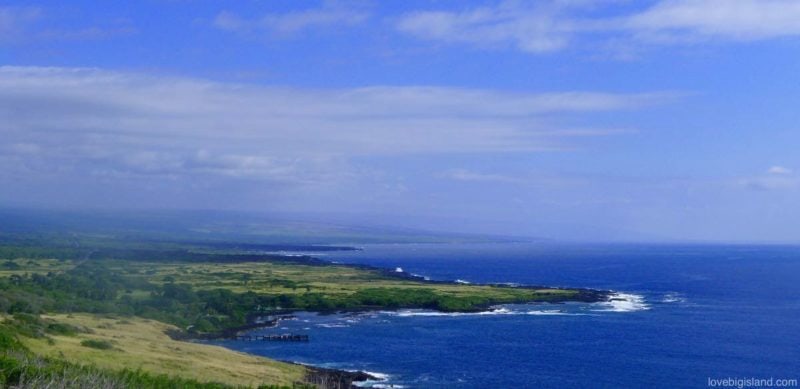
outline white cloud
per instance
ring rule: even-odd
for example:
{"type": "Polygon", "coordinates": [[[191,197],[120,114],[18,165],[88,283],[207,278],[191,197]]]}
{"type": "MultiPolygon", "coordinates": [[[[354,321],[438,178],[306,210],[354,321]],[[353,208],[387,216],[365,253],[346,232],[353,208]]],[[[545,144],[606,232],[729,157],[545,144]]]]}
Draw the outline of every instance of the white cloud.
{"type": "Polygon", "coordinates": [[[55,12],[37,7],[0,7],[0,43],[24,43],[42,41],[80,41],[104,39],[119,36],[129,35],[137,33],[137,29],[126,20],[113,20],[110,24],[102,26],[83,26],[70,23],[70,27],[60,27],[46,26],[43,22],[58,22],[59,20],[55,12]]]}
{"type": "Polygon", "coordinates": [[[0,42],[19,39],[30,25],[38,20],[41,16],[41,12],[38,8],[28,7],[0,7],[0,42]]]}
{"type": "Polygon", "coordinates": [[[567,45],[572,27],[569,22],[557,16],[558,11],[557,7],[518,7],[517,3],[503,3],[496,7],[483,7],[454,12],[444,11],[423,11],[407,14],[400,18],[397,24],[399,30],[425,39],[450,43],[469,43],[487,47],[510,44],[524,51],[535,52],[546,52],[561,49],[567,45]]]}
{"type": "Polygon", "coordinates": [[[763,174],[759,176],[747,178],[740,180],[740,184],[745,187],[751,189],[764,191],[792,189],[800,187],[800,179],[794,176],[792,170],[785,167],[776,165],[771,167],[763,174]]]}
{"type": "Polygon", "coordinates": [[[319,181],[350,174],[347,160],[355,156],[378,156],[423,153],[501,153],[565,148],[571,138],[619,134],[618,129],[560,127],[553,124],[559,116],[568,114],[572,122],[591,112],[633,109],[671,99],[671,94],[616,94],[589,92],[526,94],[484,90],[434,87],[376,87],[330,90],[263,87],[180,78],[153,77],[94,69],[0,67],[0,134],[5,141],[0,147],[0,156],[8,165],[45,171],[55,166],[86,174],[177,177],[191,175],[211,175],[239,178],[299,182],[319,181]]]}
{"type": "Polygon", "coordinates": [[[767,171],[768,174],[777,175],[788,175],[794,173],[791,169],[781,166],[776,165],[769,168],[767,171]]]}
{"type": "Polygon", "coordinates": [[[459,181],[476,182],[486,182],[509,183],[523,183],[526,181],[518,177],[498,174],[491,174],[476,172],[465,169],[454,169],[443,172],[440,176],[447,179],[459,181]]]}
{"type": "Polygon", "coordinates": [[[751,40],[800,35],[800,2],[793,0],[663,0],[643,12],[630,16],[625,26],[635,32],[653,34],[662,38],[685,39],[693,40],[702,39],[751,40]]]}
{"type": "Polygon", "coordinates": [[[220,12],[213,21],[213,25],[219,29],[237,32],[251,32],[266,31],[276,34],[290,34],[313,28],[337,26],[352,26],[362,23],[369,17],[368,13],[361,10],[332,6],[324,6],[320,8],[282,13],[271,13],[255,18],[242,17],[232,12],[226,11],[220,12]]]}
{"type": "Polygon", "coordinates": [[[399,18],[396,27],[399,31],[432,41],[469,44],[481,47],[514,47],[522,51],[538,53],[562,50],[576,44],[592,47],[633,46],[659,44],[673,44],[715,41],[747,41],[800,36],[800,2],[793,0],[667,0],[643,2],[644,7],[615,7],[615,1],[567,1],[552,0],[532,3],[506,1],[490,6],[457,10],[440,10],[411,12],[399,18]]]}

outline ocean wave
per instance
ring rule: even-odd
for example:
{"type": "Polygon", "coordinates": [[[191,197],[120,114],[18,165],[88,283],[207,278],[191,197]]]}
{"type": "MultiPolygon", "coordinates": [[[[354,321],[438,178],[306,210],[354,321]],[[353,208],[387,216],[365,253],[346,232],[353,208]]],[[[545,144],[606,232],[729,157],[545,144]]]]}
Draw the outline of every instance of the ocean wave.
{"type": "Polygon", "coordinates": [[[401,317],[411,317],[418,316],[433,317],[442,316],[447,317],[470,316],[508,315],[518,314],[519,313],[506,308],[498,308],[490,311],[470,312],[442,312],[436,311],[414,310],[407,310],[394,312],[390,311],[384,312],[386,314],[401,317]]]}
{"type": "Polygon", "coordinates": [[[646,310],[650,309],[650,306],[645,301],[643,296],[634,294],[624,293],[614,293],[610,295],[608,301],[597,303],[596,304],[604,308],[595,310],[596,311],[621,312],[630,312],[646,310]]]}
{"type": "Polygon", "coordinates": [[[405,388],[405,386],[393,384],[384,384],[391,377],[389,374],[374,372],[363,370],[358,370],[342,368],[338,363],[325,363],[313,364],[297,361],[292,361],[292,363],[310,367],[319,367],[327,369],[336,369],[354,373],[361,372],[365,373],[375,378],[374,380],[369,380],[353,382],[352,385],[356,387],[371,388],[405,388]]]}
{"type": "Polygon", "coordinates": [[[536,309],[532,310],[523,308],[517,309],[511,309],[507,307],[501,307],[489,311],[471,312],[444,312],[421,310],[385,311],[381,313],[393,316],[402,317],[453,317],[476,316],[512,315],[538,315],[543,316],[566,315],[586,315],[585,313],[569,312],[558,309],[536,309]]]}
{"type": "MultiPolygon", "coordinates": [[[[376,378],[373,380],[368,380],[356,382],[353,382],[353,385],[357,387],[370,388],[404,388],[404,386],[398,385],[392,385],[384,383],[388,381],[391,376],[388,374],[368,371],[364,370],[360,370],[362,372],[370,375],[376,378]]],[[[357,372],[358,370],[348,370],[352,372],[357,372]]]]}
{"type": "Polygon", "coordinates": [[[544,315],[542,316],[551,315],[580,315],[576,313],[570,313],[559,310],[533,310],[531,311],[526,312],[526,314],[531,315],[544,315]]]}
{"type": "Polygon", "coordinates": [[[387,381],[391,376],[388,374],[384,373],[374,372],[363,370],[361,371],[372,376],[382,381],[387,381]]]}
{"type": "Polygon", "coordinates": [[[345,324],[327,323],[320,323],[322,324],[317,324],[317,327],[330,328],[346,328],[351,326],[345,324]]]}
{"type": "Polygon", "coordinates": [[[381,313],[393,316],[402,317],[449,317],[472,316],[499,315],[520,314],[520,312],[513,311],[506,308],[498,308],[489,311],[471,312],[445,312],[422,310],[412,310],[390,311],[385,311],[381,313]]]}
{"type": "Polygon", "coordinates": [[[685,298],[678,293],[668,293],[663,296],[661,302],[666,303],[676,303],[685,302],[685,298]]]}

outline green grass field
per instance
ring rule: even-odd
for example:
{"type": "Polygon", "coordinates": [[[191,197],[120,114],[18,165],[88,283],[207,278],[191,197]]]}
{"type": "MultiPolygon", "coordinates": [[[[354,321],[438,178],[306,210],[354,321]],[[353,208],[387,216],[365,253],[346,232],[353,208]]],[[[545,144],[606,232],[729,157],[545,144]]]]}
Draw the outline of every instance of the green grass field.
{"type": "Polygon", "coordinates": [[[477,285],[429,283],[390,277],[377,271],[345,266],[314,266],[295,264],[264,262],[222,263],[150,263],[146,262],[126,263],[118,262],[110,266],[115,271],[161,284],[170,282],[183,283],[200,290],[225,289],[237,293],[252,292],[265,295],[300,295],[317,293],[333,299],[344,298],[366,290],[420,290],[458,299],[474,299],[494,303],[529,301],[545,301],[568,298],[578,292],[568,289],[539,289],[517,288],[477,285]]]}

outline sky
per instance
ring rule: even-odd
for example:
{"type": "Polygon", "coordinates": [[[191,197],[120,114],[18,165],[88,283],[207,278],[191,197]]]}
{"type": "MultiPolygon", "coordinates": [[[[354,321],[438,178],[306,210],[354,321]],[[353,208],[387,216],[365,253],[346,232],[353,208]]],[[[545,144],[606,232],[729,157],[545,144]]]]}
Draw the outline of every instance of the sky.
{"type": "Polygon", "coordinates": [[[212,1],[190,0],[96,1],[11,1],[0,2],[0,206],[45,209],[204,209],[294,213],[443,231],[503,234],[577,240],[800,242],[800,1],[784,0],[326,1],[212,1]]]}

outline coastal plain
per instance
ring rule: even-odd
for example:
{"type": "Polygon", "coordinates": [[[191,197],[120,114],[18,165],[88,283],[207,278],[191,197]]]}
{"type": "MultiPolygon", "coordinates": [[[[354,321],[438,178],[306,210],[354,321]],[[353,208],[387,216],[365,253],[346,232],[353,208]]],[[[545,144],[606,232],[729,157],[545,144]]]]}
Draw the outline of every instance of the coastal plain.
{"type": "Polygon", "coordinates": [[[336,264],[308,256],[200,248],[175,243],[167,248],[137,244],[137,249],[108,250],[108,244],[97,250],[0,248],[0,280],[0,307],[4,318],[0,326],[0,342],[5,344],[0,382],[20,384],[21,377],[36,377],[44,382],[64,378],[67,371],[76,371],[75,377],[101,376],[124,387],[136,387],[144,382],[162,382],[157,385],[205,388],[244,387],[331,387],[344,383],[346,387],[358,378],[351,373],[314,368],[248,355],[193,340],[225,338],[275,322],[268,318],[300,311],[326,312],[405,309],[410,308],[465,312],[485,310],[496,304],[531,302],[598,301],[607,297],[603,292],[578,289],[497,285],[469,285],[461,283],[429,281],[403,272],[363,266],[336,264]],[[31,254],[20,258],[19,252],[31,254]]]}

